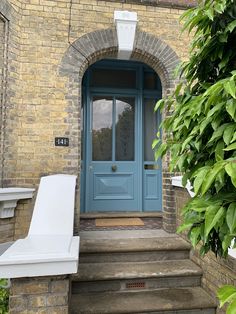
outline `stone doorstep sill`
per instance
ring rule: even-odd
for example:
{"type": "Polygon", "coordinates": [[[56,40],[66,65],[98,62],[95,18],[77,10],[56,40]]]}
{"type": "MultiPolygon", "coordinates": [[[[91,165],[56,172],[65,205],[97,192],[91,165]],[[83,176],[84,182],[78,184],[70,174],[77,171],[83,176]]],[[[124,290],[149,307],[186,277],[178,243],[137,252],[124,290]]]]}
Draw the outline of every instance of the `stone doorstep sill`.
{"type": "MultiPolygon", "coordinates": [[[[187,183],[186,187],[183,186],[182,183],[182,176],[176,176],[171,178],[172,184],[174,186],[178,187],[185,188],[187,189],[191,197],[194,197],[195,195],[195,193],[191,191],[192,188],[189,182],[187,183]]],[[[236,249],[234,249],[230,248],[228,252],[229,256],[235,259],[236,259],[236,249]]],[[[232,248],[234,243],[232,241],[232,248]]]]}
{"type": "Polygon", "coordinates": [[[24,199],[28,199],[33,197],[33,192],[34,194],[35,189],[31,188],[25,188],[12,187],[8,188],[0,188],[0,219],[2,219],[14,217],[14,211],[16,207],[18,200],[24,199]]]}
{"type": "Polygon", "coordinates": [[[60,275],[76,273],[78,268],[79,244],[81,238],[77,236],[59,235],[31,235],[23,239],[19,240],[13,243],[2,255],[0,260],[1,278],[13,278],[56,275],[60,275]]]}

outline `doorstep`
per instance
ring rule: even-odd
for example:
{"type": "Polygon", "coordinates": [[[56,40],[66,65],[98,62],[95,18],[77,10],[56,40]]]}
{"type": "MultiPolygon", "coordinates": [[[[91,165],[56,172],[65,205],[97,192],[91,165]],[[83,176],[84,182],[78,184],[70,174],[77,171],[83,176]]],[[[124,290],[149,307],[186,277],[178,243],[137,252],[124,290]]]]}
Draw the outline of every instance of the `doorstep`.
{"type": "Polygon", "coordinates": [[[81,213],[80,216],[81,219],[86,219],[105,218],[126,218],[130,217],[151,218],[151,217],[162,218],[163,216],[163,212],[90,212],[88,213],[81,213]]]}

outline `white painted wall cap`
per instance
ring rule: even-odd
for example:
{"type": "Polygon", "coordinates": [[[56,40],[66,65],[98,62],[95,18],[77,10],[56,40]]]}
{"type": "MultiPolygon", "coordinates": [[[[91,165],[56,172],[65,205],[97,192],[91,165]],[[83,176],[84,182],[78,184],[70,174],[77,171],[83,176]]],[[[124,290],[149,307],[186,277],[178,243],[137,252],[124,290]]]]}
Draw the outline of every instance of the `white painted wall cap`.
{"type": "Polygon", "coordinates": [[[78,259],[79,237],[72,237],[56,235],[54,236],[29,236],[24,239],[20,239],[11,245],[2,256],[0,259],[0,266],[8,264],[9,265],[16,264],[14,265],[23,264],[28,264],[44,262],[53,262],[56,260],[62,261],[78,259]],[[75,240],[78,243],[74,249],[72,244],[75,240]]]}
{"type": "Polygon", "coordinates": [[[192,198],[193,196],[194,198],[195,194],[192,190],[193,190],[193,188],[190,183],[189,181],[188,181],[186,186],[184,187],[182,184],[182,178],[184,177],[180,176],[176,176],[171,178],[172,184],[173,186],[180,187],[186,188],[192,198]]]}
{"type": "Polygon", "coordinates": [[[32,198],[33,194],[33,191],[34,193],[35,189],[31,188],[10,187],[8,188],[0,188],[0,201],[11,200],[16,200],[23,199],[32,198]]]}

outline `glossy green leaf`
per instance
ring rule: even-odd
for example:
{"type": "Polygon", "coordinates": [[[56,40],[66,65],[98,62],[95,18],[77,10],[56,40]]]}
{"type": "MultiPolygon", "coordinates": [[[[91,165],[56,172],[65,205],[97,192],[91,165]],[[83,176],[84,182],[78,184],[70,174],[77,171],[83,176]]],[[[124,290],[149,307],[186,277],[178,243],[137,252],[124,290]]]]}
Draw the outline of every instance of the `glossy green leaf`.
{"type": "Polygon", "coordinates": [[[231,297],[233,298],[231,299],[234,299],[230,305],[229,305],[227,309],[226,314],[235,314],[236,312],[236,297],[235,295],[231,297]]]}
{"type": "Polygon", "coordinates": [[[223,160],[224,158],[224,148],[225,146],[224,141],[220,140],[217,144],[215,150],[215,157],[217,161],[219,160],[223,160]]]}
{"type": "Polygon", "coordinates": [[[230,116],[234,119],[235,119],[236,107],[236,103],[232,100],[234,99],[232,99],[228,101],[226,105],[226,109],[230,116]]]}
{"type": "Polygon", "coordinates": [[[205,177],[205,179],[202,185],[201,191],[203,195],[208,191],[216,177],[219,172],[223,169],[225,164],[221,162],[217,163],[216,163],[214,167],[208,173],[207,177],[205,177]]]}
{"type": "Polygon", "coordinates": [[[224,141],[227,146],[230,142],[233,136],[236,126],[236,125],[232,124],[228,125],[224,131],[223,136],[224,141]]]}
{"type": "Polygon", "coordinates": [[[229,30],[231,33],[236,27],[236,20],[232,21],[229,25],[228,23],[227,30],[229,30]]]}
{"type": "Polygon", "coordinates": [[[199,191],[202,185],[202,184],[211,168],[209,167],[202,167],[204,168],[200,169],[196,177],[195,178],[194,183],[193,185],[195,194],[198,194],[199,191]]]}
{"type": "Polygon", "coordinates": [[[226,302],[230,302],[232,299],[236,298],[236,287],[235,287],[231,285],[225,285],[219,289],[217,293],[218,297],[220,300],[220,307],[222,307],[226,302]]]}
{"type": "Polygon", "coordinates": [[[158,109],[162,110],[164,107],[165,103],[164,99],[160,99],[156,104],[154,108],[155,113],[158,109]]]}
{"type": "Polygon", "coordinates": [[[196,247],[196,246],[199,242],[201,238],[200,233],[201,235],[201,227],[199,226],[197,227],[195,227],[191,229],[189,234],[189,238],[194,248],[196,247]]]}
{"type": "Polygon", "coordinates": [[[236,94],[236,89],[235,82],[232,80],[231,80],[227,82],[224,86],[225,91],[229,94],[234,98],[236,98],[235,92],[236,94]]]}
{"type": "Polygon", "coordinates": [[[229,162],[227,165],[226,163],[225,170],[227,173],[231,178],[231,180],[234,186],[236,187],[236,162],[229,162]]]}
{"type": "Polygon", "coordinates": [[[229,123],[225,123],[215,130],[212,136],[209,141],[210,142],[212,142],[217,139],[223,136],[223,134],[226,128],[230,125],[232,124],[229,123]]]}
{"type": "Polygon", "coordinates": [[[210,7],[210,8],[205,11],[205,13],[209,18],[212,22],[214,19],[214,12],[213,8],[210,7]]]}
{"type": "Polygon", "coordinates": [[[205,216],[205,238],[207,238],[207,237],[210,232],[222,217],[224,214],[224,207],[220,207],[216,205],[212,205],[207,208],[205,216]]]}
{"type": "Polygon", "coordinates": [[[162,143],[159,147],[155,152],[154,154],[155,156],[155,160],[158,160],[158,158],[162,157],[165,153],[167,149],[167,145],[166,143],[162,143]]]}
{"type": "Polygon", "coordinates": [[[232,242],[233,236],[229,235],[226,235],[223,240],[222,243],[222,247],[225,252],[228,253],[228,250],[230,246],[231,248],[231,244],[232,242]]]}
{"type": "Polygon", "coordinates": [[[177,233],[180,233],[191,228],[193,224],[191,223],[187,223],[183,224],[177,228],[177,233]]]}
{"type": "Polygon", "coordinates": [[[160,139],[154,139],[152,145],[152,149],[153,149],[160,143],[160,139]]]}
{"type": "Polygon", "coordinates": [[[224,151],[236,150],[236,142],[234,143],[233,143],[224,149],[224,151]]]}

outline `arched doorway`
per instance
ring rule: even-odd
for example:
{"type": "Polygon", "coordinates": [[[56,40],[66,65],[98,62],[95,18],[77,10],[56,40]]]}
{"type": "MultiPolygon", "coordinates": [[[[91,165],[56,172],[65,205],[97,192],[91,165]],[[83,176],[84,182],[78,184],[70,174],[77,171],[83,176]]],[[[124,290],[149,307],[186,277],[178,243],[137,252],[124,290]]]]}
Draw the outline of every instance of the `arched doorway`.
{"type": "Polygon", "coordinates": [[[115,212],[122,211],[139,212],[162,211],[162,173],[161,160],[155,161],[151,145],[161,119],[160,113],[154,114],[154,107],[157,100],[161,98],[162,90],[159,76],[149,67],[142,62],[110,60],[102,60],[94,64],[87,69],[83,79],[83,92],[82,109],[83,119],[82,146],[81,197],[81,212],[115,212]]]}

